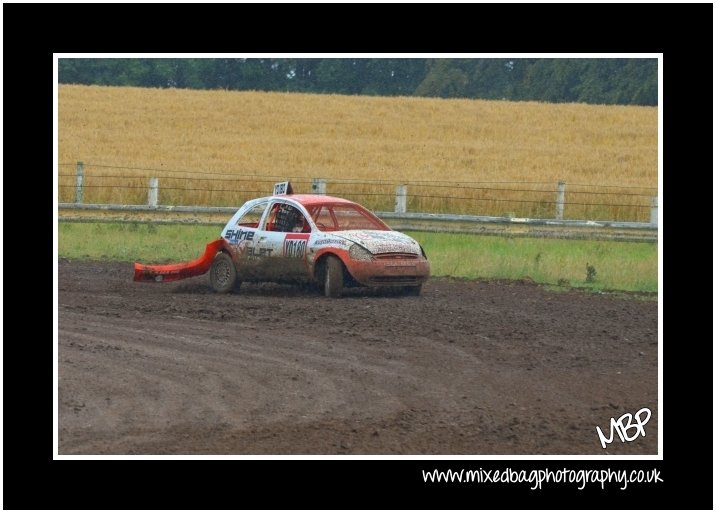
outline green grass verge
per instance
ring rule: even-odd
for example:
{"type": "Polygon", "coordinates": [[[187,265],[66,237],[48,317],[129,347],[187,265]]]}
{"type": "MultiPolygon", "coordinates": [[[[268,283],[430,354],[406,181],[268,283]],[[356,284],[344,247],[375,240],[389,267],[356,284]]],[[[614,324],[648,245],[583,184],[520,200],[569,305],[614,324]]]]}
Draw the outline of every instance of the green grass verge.
{"type": "MultiPolygon", "coordinates": [[[[475,279],[530,279],[538,283],[561,287],[584,287],[596,290],[612,290],[650,292],[657,292],[657,244],[601,241],[516,238],[463,234],[453,234],[410,232],[423,246],[431,262],[433,275],[475,279]]],[[[205,244],[218,237],[221,228],[217,226],[168,225],[128,223],[79,223],[63,222],[59,224],[58,249],[60,257],[78,259],[104,259],[152,263],[175,262],[193,259],[203,252],[205,244]]]]}
{"type": "Polygon", "coordinates": [[[658,292],[658,260],[657,245],[653,243],[527,238],[517,238],[463,234],[428,233],[409,233],[422,244],[431,262],[433,275],[461,277],[472,279],[530,279],[538,283],[570,287],[584,287],[597,290],[610,290],[658,292]]]}
{"type": "Polygon", "coordinates": [[[60,222],[58,228],[58,253],[60,257],[79,259],[134,261],[142,261],[148,263],[178,262],[195,258],[201,255],[207,243],[219,237],[222,228],[218,226],[138,223],[134,222],[118,223],[86,223],[60,222]]]}

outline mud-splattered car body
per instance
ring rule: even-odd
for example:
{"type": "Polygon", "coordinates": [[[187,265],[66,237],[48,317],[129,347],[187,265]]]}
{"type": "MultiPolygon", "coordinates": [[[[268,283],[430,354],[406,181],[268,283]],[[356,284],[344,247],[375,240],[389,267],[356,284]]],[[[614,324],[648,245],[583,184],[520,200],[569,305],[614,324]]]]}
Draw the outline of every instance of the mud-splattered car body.
{"type": "Polygon", "coordinates": [[[286,283],[312,282],[321,286],[328,297],[339,297],[344,287],[357,286],[382,287],[400,287],[405,293],[417,295],[430,274],[430,264],[421,246],[411,237],[391,229],[367,209],[349,200],[323,195],[299,194],[278,194],[248,201],[239,209],[222,230],[220,239],[209,244],[203,256],[192,262],[167,266],[150,266],[135,264],[135,281],[168,281],[209,272],[211,285],[218,292],[234,291],[244,281],[260,282],[264,281],[286,283]]]}

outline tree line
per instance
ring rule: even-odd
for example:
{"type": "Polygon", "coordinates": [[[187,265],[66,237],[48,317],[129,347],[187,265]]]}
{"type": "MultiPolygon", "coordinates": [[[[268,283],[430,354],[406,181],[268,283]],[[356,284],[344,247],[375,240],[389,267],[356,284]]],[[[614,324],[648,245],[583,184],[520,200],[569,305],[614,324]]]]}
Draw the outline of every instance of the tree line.
{"type": "Polygon", "coordinates": [[[657,59],[631,58],[486,58],[464,59],[384,58],[186,58],[60,58],[58,68],[59,83],[170,88],[247,90],[392,96],[416,96],[450,98],[498,99],[517,101],[576,102],[595,104],[658,105],[657,59]]]}

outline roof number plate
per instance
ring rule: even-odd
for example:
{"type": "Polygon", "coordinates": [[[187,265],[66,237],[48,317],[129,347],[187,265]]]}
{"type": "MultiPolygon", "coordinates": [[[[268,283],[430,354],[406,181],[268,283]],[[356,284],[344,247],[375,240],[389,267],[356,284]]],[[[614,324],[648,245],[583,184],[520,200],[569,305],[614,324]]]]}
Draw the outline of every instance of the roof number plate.
{"type": "Polygon", "coordinates": [[[291,185],[289,181],[281,182],[275,184],[273,190],[273,195],[277,195],[292,194],[293,190],[291,185]]]}

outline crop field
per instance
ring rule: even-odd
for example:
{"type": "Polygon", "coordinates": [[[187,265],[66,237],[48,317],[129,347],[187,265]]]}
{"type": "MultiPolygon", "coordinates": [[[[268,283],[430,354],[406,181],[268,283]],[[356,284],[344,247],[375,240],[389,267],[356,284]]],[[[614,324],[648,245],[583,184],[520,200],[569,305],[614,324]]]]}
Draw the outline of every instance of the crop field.
{"type": "Polygon", "coordinates": [[[564,218],[648,221],[650,198],[657,194],[658,110],[647,107],[415,98],[399,98],[281,93],[212,91],[61,85],[59,89],[59,201],[74,201],[75,162],[85,162],[85,203],[145,203],[149,176],[160,178],[160,204],[238,206],[247,198],[270,192],[272,182],[291,178],[297,192],[309,192],[312,177],[328,180],[328,193],[356,200],[375,210],[392,210],[396,184],[408,184],[408,211],[554,217],[555,186],[559,180],[568,183],[564,218]]]}

